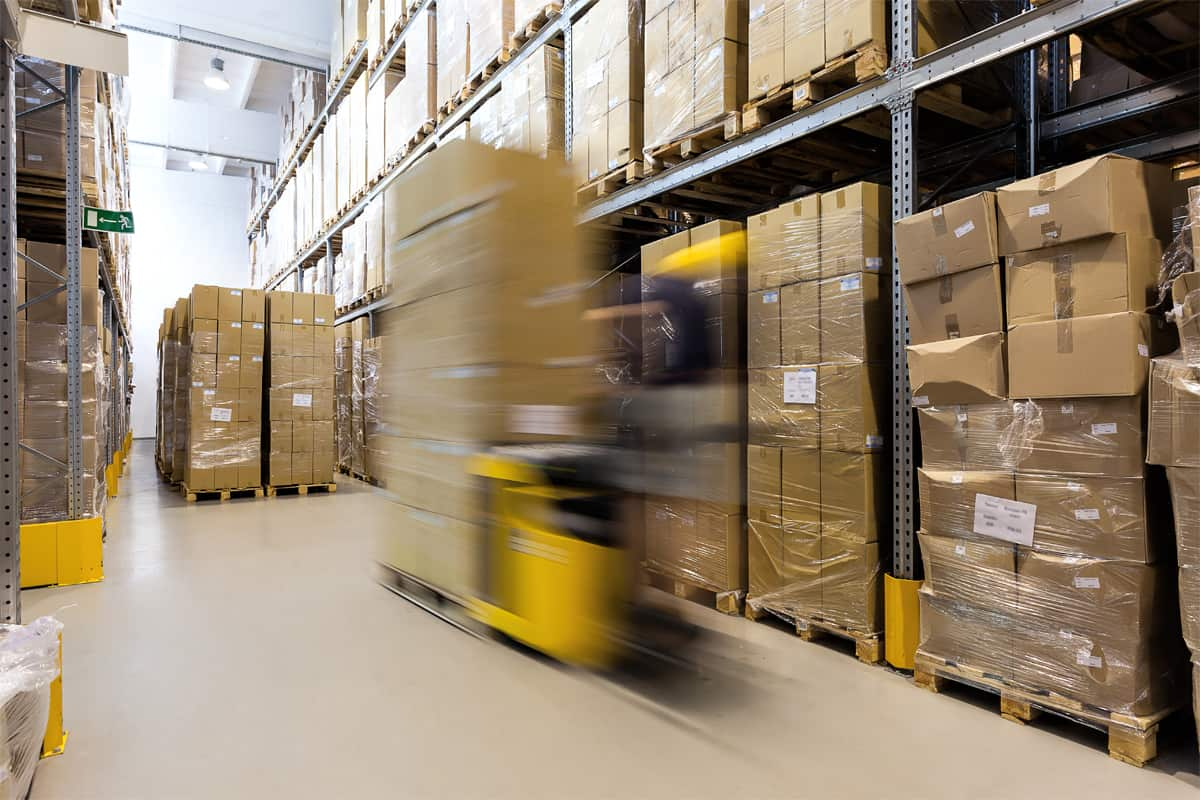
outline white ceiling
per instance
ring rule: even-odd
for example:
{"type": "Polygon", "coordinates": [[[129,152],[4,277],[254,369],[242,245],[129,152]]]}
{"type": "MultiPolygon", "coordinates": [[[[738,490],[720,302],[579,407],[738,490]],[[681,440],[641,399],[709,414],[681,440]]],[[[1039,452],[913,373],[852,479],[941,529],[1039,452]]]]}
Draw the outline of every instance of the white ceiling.
{"type": "MultiPolygon", "coordinates": [[[[278,157],[280,126],[279,110],[288,97],[294,68],[272,61],[129,30],[130,72],[128,82],[130,102],[129,136],[131,160],[142,165],[189,170],[188,164],[202,155],[210,174],[247,176],[252,160],[273,161],[278,157]],[[225,76],[232,86],[226,91],[216,92],[202,84],[214,57],[223,59],[225,76]],[[135,142],[144,142],[159,146],[138,146],[135,142]]],[[[124,0],[120,15],[145,28],[144,21],[184,26],[311,56],[327,58],[333,5],[329,0],[270,2],[263,0],[207,0],[203,3],[168,0],[124,0]],[[265,30],[262,19],[271,19],[274,30],[265,30]]]]}

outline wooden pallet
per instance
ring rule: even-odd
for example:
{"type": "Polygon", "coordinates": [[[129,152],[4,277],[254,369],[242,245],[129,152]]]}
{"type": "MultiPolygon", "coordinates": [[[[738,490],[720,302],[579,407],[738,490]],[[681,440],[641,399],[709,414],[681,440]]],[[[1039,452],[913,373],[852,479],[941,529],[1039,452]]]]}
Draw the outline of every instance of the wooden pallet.
{"type": "Polygon", "coordinates": [[[539,32],[548,23],[561,15],[562,5],[559,1],[544,6],[535,13],[533,17],[523,23],[518,23],[517,28],[509,38],[509,55],[515,53],[539,32]]]}
{"type": "Polygon", "coordinates": [[[291,494],[306,495],[311,492],[320,492],[335,493],[337,490],[337,484],[333,482],[326,483],[299,484],[277,485],[266,485],[266,493],[268,497],[273,497],[279,494],[291,494]]]}
{"type": "Polygon", "coordinates": [[[185,484],[180,484],[181,495],[185,498],[186,502],[192,503],[201,500],[214,500],[227,501],[233,498],[249,497],[262,498],[264,494],[262,486],[208,490],[197,490],[191,489],[185,484]]]}
{"type": "Polygon", "coordinates": [[[785,613],[761,606],[751,598],[745,603],[745,616],[749,619],[757,621],[773,619],[786,623],[802,641],[814,641],[831,636],[854,642],[856,657],[865,664],[882,666],[885,662],[884,637],[883,632],[868,632],[856,631],[839,624],[817,618],[803,617],[785,613]]]}
{"type": "Polygon", "coordinates": [[[644,149],[645,162],[643,172],[644,176],[653,175],[690,158],[714,148],[741,135],[741,116],[739,111],[731,111],[709,124],[692,130],[685,135],[667,143],[644,149]]]}
{"type": "Polygon", "coordinates": [[[660,573],[650,569],[645,569],[645,578],[648,585],[687,600],[711,607],[720,612],[729,615],[741,615],[745,593],[741,590],[717,591],[681,580],[677,577],[660,573]]]}
{"type": "Polygon", "coordinates": [[[358,480],[373,486],[379,485],[376,479],[342,465],[338,465],[337,469],[339,473],[358,480]]]}
{"type": "Polygon", "coordinates": [[[1134,766],[1142,767],[1157,756],[1157,735],[1159,723],[1178,709],[1170,708],[1149,716],[1128,715],[1091,706],[1053,692],[1042,692],[1026,689],[982,670],[958,664],[918,651],[914,667],[914,685],[935,693],[941,692],[947,681],[969,686],[997,695],[1000,701],[999,710],[1003,718],[1021,724],[1031,722],[1045,711],[1106,732],[1108,739],[1108,753],[1112,758],[1134,766]]]}
{"type": "Polygon", "coordinates": [[[430,135],[436,130],[438,120],[430,119],[422,123],[417,130],[389,160],[384,173],[390,173],[393,169],[430,135]]]}
{"type": "Polygon", "coordinates": [[[582,186],[577,189],[577,203],[581,205],[605,196],[641,179],[643,174],[643,165],[642,161],[635,159],[582,186]]]}
{"type": "Polygon", "coordinates": [[[327,95],[335,89],[345,75],[353,58],[354,55],[364,43],[363,41],[358,41],[349,47],[343,61],[327,83],[327,95]]]}

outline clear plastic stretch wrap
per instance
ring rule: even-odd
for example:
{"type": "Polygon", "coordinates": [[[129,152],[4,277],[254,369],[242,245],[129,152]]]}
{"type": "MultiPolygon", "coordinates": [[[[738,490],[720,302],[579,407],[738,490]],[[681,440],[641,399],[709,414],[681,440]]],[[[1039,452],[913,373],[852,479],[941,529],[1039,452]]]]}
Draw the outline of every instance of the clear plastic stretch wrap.
{"type": "Polygon", "coordinates": [[[1200,271],[1200,221],[1200,186],[1193,186],[1189,191],[1189,198],[1181,229],[1164,253],[1158,280],[1159,302],[1170,299],[1171,307],[1170,315],[1179,330],[1182,358],[1189,366],[1200,368],[1200,271]]]}
{"type": "Polygon", "coordinates": [[[572,97],[572,160],[579,183],[585,183],[642,157],[644,69],[643,48],[643,0],[600,0],[574,22],[572,32],[573,62],[572,97]]]}
{"type": "MultiPolygon", "coordinates": [[[[439,104],[449,98],[451,92],[459,90],[465,78],[465,63],[461,55],[433,49],[444,47],[439,28],[454,25],[460,6],[452,0],[446,4],[439,3],[436,11],[427,7],[408,23],[405,45],[405,75],[386,98],[386,152],[388,157],[399,155],[424,125],[435,121],[439,104]],[[440,69],[452,70],[448,75],[461,73],[458,87],[443,87],[440,69]],[[444,52],[442,64],[438,64],[438,55],[444,52]]],[[[447,38],[455,34],[456,29],[448,28],[447,38]]]]}
{"type": "Polygon", "coordinates": [[[352,470],[352,436],[351,431],[352,407],[352,396],[351,387],[353,359],[353,343],[350,324],[346,323],[335,327],[334,379],[337,457],[337,464],[340,469],[352,470]]]}
{"type": "Polygon", "coordinates": [[[544,157],[556,154],[561,157],[564,150],[563,61],[561,48],[545,45],[536,54],[523,60],[505,78],[500,91],[486,102],[472,117],[471,136],[483,144],[528,152],[544,157]]]}
{"type": "Polygon", "coordinates": [[[1170,355],[1153,359],[1150,372],[1149,401],[1148,452],[1147,460],[1151,463],[1172,467],[1200,468],[1200,369],[1186,364],[1181,351],[1170,355]]]}
{"type": "MultiPolygon", "coordinates": [[[[350,375],[350,411],[350,469],[376,478],[378,473],[370,471],[367,464],[366,454],[368,402],[367,397],[368,376],[370,371],[370,387],[373,392],[377,386],[378,352],[372,352],[369,359],[364,343],[366,330],[365,317],[352,322],[352,333],[350,375]]],[[[370,403],[378,403],[373,395],[370,403]]],[[[373,408],[370,413],[378,413],[373,408]]]]}
{"type": "Polygon", "coordinates": [[[356,380],[355,389],[362,416],[361,428],[363,445],[360,449],[363,467],[370,476],[379,478],[387,485],[389,478],[386,467],[390,462],[385,414],[387,398],[381,385],[383,364],[382,341],[380,337],[366,338],[359,344],[361,356],[361,386],[356,380]]]}
{"type": "Polygon", "coordinates": [[[1174,614],[1176,586],[1162,472],[1144,464],[1143,399],[1138,397],[1029,401],[923,408],[919,412],[924,467],[918,471],[925,580],[922,590],[922,655],[976,669],[1019,687],[1116,712],[1139,715],[1156,713],[1178,702],[1186,677],[1174,614]]]}
{"type": "Polygon", "coordinates": [[[754,101],[820,69],[825,64],[825,18],[849,3],[838,0],[751,0],[749,8],[748,46],[749,100],[754,101]]]}
{"type": "Polygon", "coordinates": [[[794,447],[750,445],[748,449],[748,529],[749,599],[750,606],[794,619],[821,621],[861,633],[875,633],[883,628],[881,577],[885,566],[881,561],[879,541],[889,536],[890,494],[887,477],[891,459],[881,453],[857,453],[794,447]]]}
{"type": "Polygon", "coordinates": [[[268,330],[264,291],[196,284],[189,296],[187,377],[183,385],[183,428],[186,432],[180,480],[192,491],[250,488],[261,485],[261,427],[265,357],[268,330]]]}
{"type": "Polygon", "coordinates": [[[1192,653],[1193,660],[1200,663],[1200,468],[1172,467],[1167,469],[1175,520],[1176,540],[1178,553],[1180,605],[1184,639],[1192,653]]]}
{"type": "Polygon", "coordinates": [[[157,450],[160,467],[169,474],[173,457],[175,429],[174,408],[175,384],[179,344],[174,335],[174,329],[167,331],[162,342],[160,366],[159,425],[160,435],[157,450]]]}
{"type": "Polygon", "coordinates": [[[645,116],[645,147],[649,150],[671,142],[690,132],[721,122],[728,113],[740,109],[746,98],[747,73],[746,60],[747,23],[748,15],[745,0],[656,0],[646,4],[644,36],[645,79],[644,88],[645,116]]]}
{"type": "Polygon", "coordinates": [[[2,710],[3,736],[0,740],[0,750],[3,775],[0,779],[0,797],[4,800],[19,800],[28,796],[41,753],[50,709],[50,685],[60,673],[59,647],[62,625],[56,618],[43,616],[25,625],[0,625],[0,706],[2,710]]]}
{"type": "Polygon", "coordinates": [[[332,482],[335,459],[335,340],[333,322],[333,296],[286,292],[270,292],[267,296],[267,312],[270,320],[267,341],[269,355],[264,379],[268,417],[264,424],[267,483],[275,486],[332,482]]]}
{"type": "MultiPolygon", "coordinates": [[[[21,440],[21,516],[23,522],[45,522],[68,518],[68,419],[67,329],[65,324],[24,322],[24,354],[22,364],[22,400],[19,424],[21,440]]],[[[103,441],[99,402],[103,390],[102,375],[97,368],[103,363],[95,326],[83,325],[80,350],[81,362],[81,403],[82,459],[81,463],[83,506],[78,513],[82,518],[102,513],[106,496],[102,478],[105,455],[97,444],[103,441]]]]}
{"type": "MultiPolygon", "coordinates": [[[[191,357],[190,345],[186,343],[187,327],[176,329],[180,344],[178,348],[176,369],[177,375],[175,384],[176,388],[173,405],[174,428],[173,453],[170,479],[174,483],[183,481],[187,455],[188,401],[190,395],[191,379],[190,369],[191,357]]],[[[183,306],[186,310],[186,301],[183,306]]]]}

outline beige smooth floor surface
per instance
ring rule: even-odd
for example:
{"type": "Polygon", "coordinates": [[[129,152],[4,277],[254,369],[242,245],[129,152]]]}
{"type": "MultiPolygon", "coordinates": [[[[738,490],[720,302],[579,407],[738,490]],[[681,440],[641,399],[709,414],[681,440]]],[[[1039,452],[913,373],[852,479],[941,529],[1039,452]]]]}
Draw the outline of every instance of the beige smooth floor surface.
{"type": "Polygon", "coordinates": [[[1000,719],[996,701],[967,690],[932,696],[895,671],[859,664],[845,648],[802,642],[779,629],[683,603],[690,615],[712,629],[692,658],[700,667],[651,677],[609,679],[559,666],[510,646],[469,636],[381,588],[373,579],[368,538],[355,524],[378,499],[362,484],[344,479],[334,495],[187,504],[155,476],[150,442],[136,441],[119,499],[111,501],[103,583],[24,592],[25,619],[55,612],[64,622],[64,692],[69,741],[65,755],[42,762],[32,792],[34,800],[98,798],[619,798],[1175,798],[1197,798],[1195,739],[1171,748],[1169,738],[1188,740],[1187,721],[1181,714],[1159,740],[1168,751],[1155,767],[1141,770],[1108,759],[1101,734],[1053,718],[1023,727],[1000,719]]]}

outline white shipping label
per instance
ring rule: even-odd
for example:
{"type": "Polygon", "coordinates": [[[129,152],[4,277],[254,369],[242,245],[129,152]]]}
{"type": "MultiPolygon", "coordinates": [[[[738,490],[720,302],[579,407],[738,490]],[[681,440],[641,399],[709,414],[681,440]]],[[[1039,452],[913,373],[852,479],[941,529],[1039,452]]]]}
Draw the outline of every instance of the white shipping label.
{"type": "Polygon", "coordinates": [[[927,396],[913,396],[912,401],[912,405],[915,407],[921,407],[929,405],[929,400],[927,396]]]}
{"type": "Polygon", "coordinates": [[[1047,215],[1050,213],[1050,207],[1048,203],[1028,207],[1028,215],[1030,218],[1047,215]]]}
{"type": "Polygon", "coordinates": [[[253,323],[252,328],[256,330],[263,330],[264,328],[264,324],[262,323],[253,323]]]}
{"type": "Polygon", "coordinates": [[[1092,435],[1098,435],[1117,434],[1117,423],[1100,423],[1091,425],[1091,431],[1092,435]]]}
{"type": "Polygon", "coordinates": [[[312,393],[293,393],[293,398],[292,405],[295,407],[312,407],[312,393]]]}
{"type": "Polygon", "coordinates": [[[1073,403],[1063,403],[1060,410],[1063,415],[1074,415],[1074,408],[1073,403]]]}
{"type": "Polygon", "coordinates": [[[960,408],[960,409],[956,411],[956,418],[958,423],[964,424],[968,422],[968,413],[960,408]]]}
{"type": "Polygon", "coordinates": [[[865,444],[867,449],[881,448],[884,444],[884,437],[881,435],[868,435],[865,440],[865,444]]]}
{"type": "Polygon", "coordinates": [[[1140,357],[1149,357],[1149,352],[1148,347],[1144,344],[1137,344],[1137,351],[1140,357]]]}
{"type": "Polygon", "coordinates": [[[604,72],[605,60],[598,60],[589,65],[585,74],[585,88],[591,88],[601,83],[604,77],[604,72]]]}
{"type": "Polygon", "coordinates": [[[241,322],[231,322],[230,324],[231,328],[235,328],[239,329],[243,326],[241,322]]]}
{"type": "Polygon", "coordinates": [[[954,229],[955,238],[961,238],[974,230],[975,228],[973,220],[968,220],[968,221],[954,229]]]}
{"type": "Polygon", "coordinates": [[[1101,657],[1091,655],[1089,651],[1082,651],[1077,654],[1076,660],[1078,665],[1085,666],[1092,668],[1099,668],[1103,667],[1103,662],[1101,657]]]}
{"type": "Polygon", "coordinates": [[[1033,504],[977,493],[975,501],[973,531],[978,534],[1026,546],[1032,546],[1037,507],[1033,504]]]}
{"type": "Polygon", "coordinates": [[[326,319],[322,317],[315,317],[314,320],[316,324],[320,324],[323,325],[326,321],[326,319]]]}
{"type": "Polygon", "coordinates": [[[232,362],[235,362],[240,361],[240,355],[229,355],[228,360],[232,362]]]}
{"type": "Polygon", "coordinates": [[[965,545],[961,543],[957,543],[955,546],[955,551],[956,555],[961,556],[966,556],[967,552],[965,545]]]}
{"type": "Polygon", "coordinates": [[[1100,589],[1100,580],[1096,577],[1086,577],[1076,576],[1073,580],[1074,587],[1078,589],[1100,589]]]}
{"type": "Polygon", "coordinates": [[[230,292],[231,296],[238,296],[238,297],[242,296],[242,291],[237,289],[231,289],[230,292]]]}
{"type": "Polygon", "coordinates": [[[951,475],[951,484],[956,485],[961,485],[963,482],[963,477],[962,473],[955,473],[951,475]]]}
{"type": "Polygon", "coordinates": [[[510,406],[510,428],[515,433],[539,435],[574,435],[577,431],[577,420],[575,408],[571,406],[523,404],[510,406]]]}
{"type": "Polygon", "coordinates": [[[211,421],[226,422],[230,422],[232,419],[232,410],[228,408],[216,407],[211,409],[210,418],[211,421]]]}
{"type": "Polygon", "coordinates": [[[753,21],[764,15],[766,11],[765,3],[760,3],[750,7],[749,20],[753,21]]]}
{"type": "Polygon", "coordinates": [[[205,389],[202,394],[206,397],[215,396],[217,390],[213,389],[205,389]]]}
{"type": "Polygon", "coordinates": [[[193,381],[192,385],[194,389],[195,388],[199,388],[203,386],[203,382],[201,381],[193,381]]]}
{"type": "Polygon", "coordinates": [[[1069,491],[1083,491],[1083,485],[1079,483],[1075,482],[1068,481],[1066,485],[1069,491]]]}
{"type": "Polygon", "coordinates": [[[882,257],[867,257],[865,260],[865,268],[869,271],[879,271],[882,267],[882,257]]]}
{"type": "Polygon", "coordinates": [[[26,156],[29,161],[36,162],[40,162],[44,160],[42,155],[38,154],[28,154],[28,152],[26,156]]]}
{"type": "Polygon", "coordinates": [[[293,318],[292,323],[297,325],[302,324],[304,324],[302,318],[293,318]]]}
{"type": "Polygon", "coordinates": [[[779,293],[775,291],[768,292],[764,292],[762,301],[764,304],[777,303],[779,299],[779,293]]]}
{"type": "Polygon", "coordinates": [[[1094,521],[1100,519],[1099,509],[1095,508],[1086,508],[1084,509],[1076,509],[1074,512],[1075,519],[1079,521],[1094,521]]]}
{"type": "Polygon", "coordinates": [[[932,217],[943,217],[943,208],[939,206],[940,207],[935,207],[932,211],[932,217]]]}
{"type": "Polygon", "coordinates": [[[807,404],[811,405],[817,403],[817,371],[813,369],[803,369],[784,373],[784,404],[807,404]]]}
{"type": "Polygon", "coordinates": [[[840,279],[840,289],[842,292],[858,290],[861,285],[861,280],[857,275],[840,279]]]}
{"type": "Polygon", "coordinates": [[[260,363],[264,360],[262,356],[255,355],[250,358],[252,358],[252,362],[260,363]]]}

